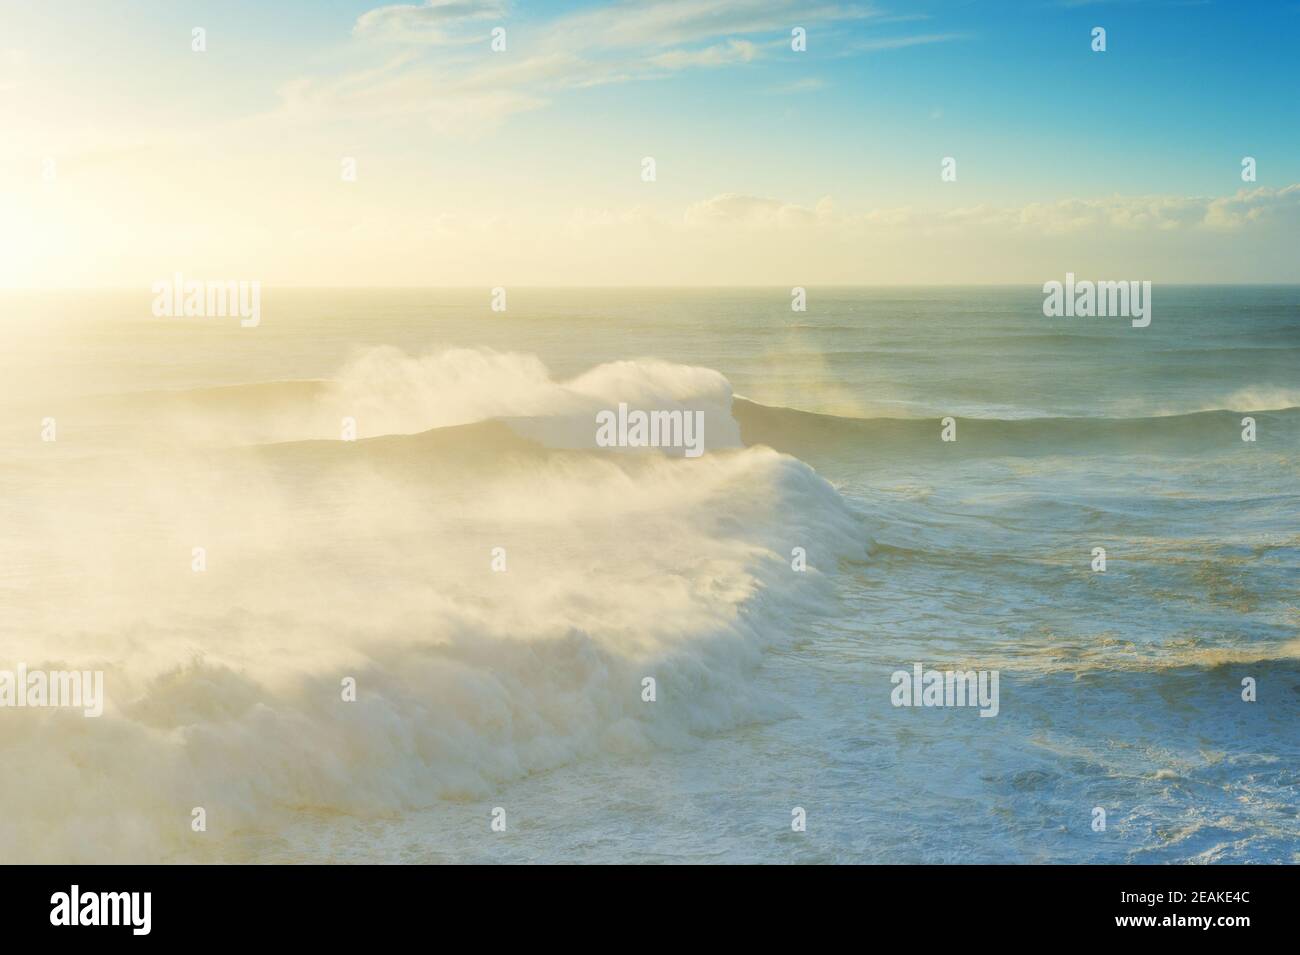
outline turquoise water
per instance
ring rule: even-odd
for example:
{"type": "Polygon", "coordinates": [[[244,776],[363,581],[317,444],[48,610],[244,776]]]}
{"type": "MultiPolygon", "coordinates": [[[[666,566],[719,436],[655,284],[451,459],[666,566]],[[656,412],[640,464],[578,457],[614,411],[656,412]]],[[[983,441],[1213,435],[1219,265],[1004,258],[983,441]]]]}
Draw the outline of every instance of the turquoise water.
{"type": "MultiPolygon", "coordinates": [[[[788,290],[511,290],[507,313],[492,313],[485,291],[266,291],[257,330],[224,319],[152,320],[146,295],[24,296],[5,300],[18,345],[4,356],[7,548],[2,591],[13,622],[4,656],[104,659],[119,706],[90,729],[49,718],[37,736],[51,777],[74,770],[102,807],[61,794],[50,810],[6,783],[4,847],[13,859],[124,854],[169,860],[915,862],[1299,862],[1300,670],[1300,288],[1156,287],[1150,328],[1115,319],[1045,319],[1038,288],[810,290],[808,312],[791,312],[788,290]],[[598,450],[583,444],[592,409],[621,401],[705,408],[710,452],[697,461],[598,450]],[[1000,710],[893,707],[890,674],[914,665],[1000,672],[1000,710]],[[83,850],[68,830],[97,815],[128,820],[139,842],[83,850]],[[208,840],[156,835],[161,819],[199,802],[221,807],[208,840]],[[96,745],[157,768],[147,787],[126,783],[121,766],[83,758],[96,745]],[[226,555],[196,591],[188,547],[200,536],[226,555]],[[339,674],[359,672],[357,710],[332,703],[339,674]],[[34,443],[35,423],[48,413],[61,422],[57,449],[34,443]],[[337,443],[339,412],[355,410],[361,441],[337,443]],[[484,572],[497,542],[512,554],[509,574],[484,572]],[[793,546],[806,548],[811,574],[790,571],[793,546]],[[640,700],[640,678],[657,677],[659,700],[640,700]],[[507,831],[488,828],[493,807],[506,809],[507,831]],[[956,418],[956,441],[940,440],[942,417],[956,418]],[[793,807],[806,810],[807,832],[791,831],[793,807]],[[1242,679],[1255,680],[1258,701],[1242,701],[1242,679]],[[1092,570],[1093,548],[1106,548],[1106,571],[1092,570]],[[1244,416],[1255,419],[1256,441],[1241,440],[1244,416]],[[160,553],[182,553],[175,578],[160,553]]],[[[1,739],[14,755],[28,745],[10,728],[1,739]]]]}

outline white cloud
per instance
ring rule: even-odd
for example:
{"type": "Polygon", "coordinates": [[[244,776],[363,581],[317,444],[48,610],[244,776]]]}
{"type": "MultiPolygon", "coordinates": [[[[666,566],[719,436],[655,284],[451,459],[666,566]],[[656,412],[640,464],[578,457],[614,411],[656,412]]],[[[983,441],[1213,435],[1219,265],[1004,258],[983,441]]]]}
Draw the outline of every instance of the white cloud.
{"type": "Polygon", "coordinates": [[[579,48],[660,48],[692,43],[719,37],[740,36],[769,32],[787,35],[792,27],[877,16],[876,10],[865,4],[810,3],[793,0],[625,0],[625,1],[571,15],[555,22],[548,31],[552,40],[579,48]]]}
{"type": "MultiPolygon", "coordinates": [[[[884,17],[869,4],[791,0],[625,0],[527,24],[526,58],[495,56],[487,50],[488,27],[510,12],[503,0],[429,0],[425,3],[381,6],[360,15],[352,31],[359,39],[401,41],[408,54],[381,65],[335,78],[303,78],[283,88],[285,111],[327,119],[332,110],[341,116],[428,116],[437,130],[477,132],[494,126],[511,114],[544,106],[555,91],[662,78],[668,73],[742,65],[758,59],[764,47],[787,44],[792,25],[813,29],[840,22],[884,17]],[[437,47],[436,59],[419,48],[437,47]],[[452,56],[446,52],[450,45],[462,47],[452,56]]],[[[889,47],[941,41],[947,34],[880,41],[889,47]]],[[[785,89],[794,92],[820,88],[820,80],[805,79],[785,89]]]]}
{"type": "Polygon", "coordinates": [[[1281,189],[1261,188],[1240,191],[1228,197],[1118,196],[1095,199],[1063,199],[1046,203],[1030,203],[1017,210],[988,210],[983,217],[985,223],[1011,226],[1049,234],[1065,234],[1104,229],[1128,231],[1167,232],[1194,230],[1224,231],[1237,229],[1274,219],[1294,220],[1300,217],[1300,185],[1292,185],[1281,189]]]}
{"type": "Polygon", "coordinates": [[[695,50],[674,50],[653,56],[648,60],[652,65],[671,70],[676,70],[691,67],[715,67],[737,63],[751,62],[758,54],[758,47],[750,41],[732,39],[722,43],[695,50]]]}
{"type": "MultiPolygon", "coordinates": [[[[770,198],[734,193],[721,194],[685,207],[678,221],[688,229],[741,226],[751,228],[815,227],[844,232],[912,232],[920,234],[949,234],[994,232],[1050,236],[1108,232],[1143,233],[1236,231],[1269,223],[1289,228],[1300,226],[1300,183],[1279,189],[1263,187],[1225,197],[1117,196],[1095,199],[1070,198],[1012,206],[977,205],[947,209],[918,209],[909,205],[841,214],[830,197],[824,197],[811,207],[770,198]]],[[[611,213],[609,221],[622,221],[611,213]]]]}
{"type": "Polygon", "coordinates": [[[486,19],[498,19],[506,15],[504,4],[495,0],[428,0],[422,5],[404,4],[379,7],[362,14],[355,23],[353,30],[355,36],[411,43],[450,43],[456,36],[455,31],[465,24],[486,19]]]}
{"type": "Polygon", "coordinates": [[[771,199],[728,192],[693,205],[684,210],[683,221],[688,227],[731,226],[740,225],[752,227],[780,227],[813,225],[820,221],[829,221],[833,208],[828,196],[811,209],[771,199]]]}

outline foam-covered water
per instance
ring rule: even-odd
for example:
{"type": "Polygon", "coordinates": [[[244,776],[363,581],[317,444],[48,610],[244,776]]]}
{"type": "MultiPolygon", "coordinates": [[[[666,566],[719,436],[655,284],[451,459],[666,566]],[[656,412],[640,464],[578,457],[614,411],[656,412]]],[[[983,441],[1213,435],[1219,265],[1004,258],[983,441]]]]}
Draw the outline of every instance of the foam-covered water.
{"type": "Polygon", "coordinates": [[[1298,861],[1296,800],[1300,667],[1297,625],[1300,289],[1158,289],[1153,325],[1042,318],[1037,289],[811,291],[810,312],[791,314],[785,292],[512,291],[509,313],[492,313],[480,292],[268,292],[257,330],[218,319],[151,319],[145,294],[5,296],[0,481],[0,666],[103,668],[109,704],[100,720],[63,710],[0,710],[0,752],[12,771],[0,785],[0,857],[10,861],[1298,861]],[[706,453],[699,458],[594,447],[593,414],[618,404],[703,413],[706,453]],[[890,673],[913,663],[1001,671],[1000,714],[890,706],[890,673]],[[938,440],[942,415],[959,418],[956,443],[938,440]],[[808,832],[790,831],[791,807],[807,809],[808,832]],[[207,809],[208,832],[190,831],[193,806],[207,809]],[[1107,548],[1107,572],[1091,572],[1092,547],[1107,548]],[[341,418],[355,418],[358,441],[339,441],[341,418]],[[1244,676],[1258,681],[1259,702],[1241,702],[1244,676]],[[58,441],[39,441],[43,418],[57,419],[58,441]],[[495,806],[507,809],[507,833],[488,828],[495,806]],[[1240,441],[1244,414],[1256,419],[1257,442],[1240,441]],[[206,547],[207,571],[191,570],[192,547],[206,547]],[[1089,828],[1097,805],[1107,807],[1107,832],[1089,828]],[[357,680],[357,702],[340,699],[345,677],[357,680]],[[790,569],[797,547],[807,550],[808,573],[790,569]],[[644,677],[656,679],[657,702],[642,702],[644,677]]]}

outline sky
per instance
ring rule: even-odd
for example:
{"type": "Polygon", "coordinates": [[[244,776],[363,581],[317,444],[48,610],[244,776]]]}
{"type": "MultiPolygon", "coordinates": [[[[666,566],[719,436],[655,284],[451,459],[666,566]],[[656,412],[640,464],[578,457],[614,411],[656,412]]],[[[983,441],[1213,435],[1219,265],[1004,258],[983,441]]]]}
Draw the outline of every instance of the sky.
{"type": "Polygon", "coordinates": [[[0,288],[146,287],[166,276],[291,286],[740,285],[1039,283],[1064,276],[1168,282],[1300,282],[1300,2],[845,0],[640,0],[636,2],[453,0],[391,5],[351,0],[126,0],[0,1],[0,288]],[[1094,27],[1105,29],[1106,51],[1094,51],[1094,27]],[[1243,158],[1255,160],[1255,181],[1243,181],[1243,158]],[[806,50],[791,48],[794,29],[806,31],[806,50]],[[504,49],[493,49],[493,30],[504,30],[504,49]]]}

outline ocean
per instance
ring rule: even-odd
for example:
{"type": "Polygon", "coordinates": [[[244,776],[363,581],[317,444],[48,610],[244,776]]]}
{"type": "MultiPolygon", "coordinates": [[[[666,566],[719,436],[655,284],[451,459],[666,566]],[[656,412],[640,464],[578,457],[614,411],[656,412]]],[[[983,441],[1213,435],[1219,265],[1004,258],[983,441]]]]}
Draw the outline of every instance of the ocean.
{"type": "Polygon", "coordinates": [[[588,862],[1163,863],[1300,862],[1300,286],[1155,286],[1149,328],[1118,318],[1045,318],[1039,287],[808,288],[806,312],[792,311],[790,289],[508,289],[505,311],[493,311],[490,290],[264,290],[256,328],[232,318],[154,318],[149,290],[0,295],[0,668],[103,671],[103,716],[64,707],[0,707],[0,862],[588,862]],[[704,453],[597,445],[595,415],[620,406],[700,414],[704,453]],[[997,708],[896,705],[894,673],[925,669],[997,672],[997,708]]]}

